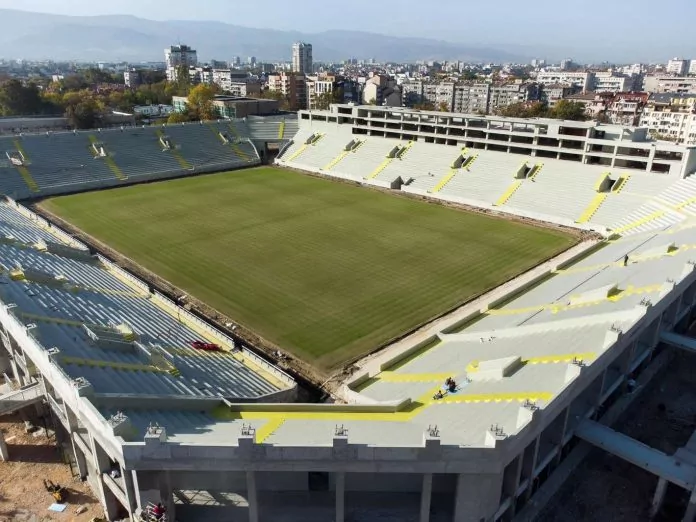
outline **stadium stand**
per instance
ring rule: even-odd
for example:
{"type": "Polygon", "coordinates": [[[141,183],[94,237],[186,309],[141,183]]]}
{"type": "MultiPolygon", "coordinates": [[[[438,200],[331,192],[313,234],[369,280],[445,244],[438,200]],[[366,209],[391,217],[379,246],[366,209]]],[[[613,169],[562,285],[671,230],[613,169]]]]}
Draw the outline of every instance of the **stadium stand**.
{"type": "MultiPolygon", "coordinates": [[[[696,274],[691,258],[695,228],[654,221],[650,233],[607,241],[602,249],[577,248],[566,261],[549,265],[519,288],[509,288],[476,305],[458,331],[437,332],[406,351],[387,351],[356,367],[341,395],[349,404],[279,404],[268,397],[287,397],[294,385],[283,373],[243,352],[205,352],[192,348],[190,342],[210,335],[228,349],[234,346],[211,328],[202,335],[199,324],[178,317],[188,314],[101,258],[93,258],[81,245],[10,201],[0,204],[1,317],[20,381],[31,386],[38,371],[44,378],[46,399],[71,434],[81,474],[101,476],[114,461],[125,478],[135,469],[136,482],[95,481],[109,519],[117,517],[116,501],[132,514],[149,502],[164,501],[170,515],[193,519],[202,508],[191,491],[238,494],[247,501],[251,519],[273,519],[272,507],[255,492],[282,493],[285,500],[321,509],[324,519],[344,519],[335,505],[356,514],[367,505],[375,512],[407,520],[419,513],[425,495],[442,520],[469,521],[515,514],[518,499],[527,499],[560,462],[584,419],[596,414],[647,367],[666,332],[682,332],[695,316],[696,274]],[[320,503],[307,473],[326,473],[337,486],[329,492],[336,502],[320,503]],[[441,498],[425,485],[435,473],[447,494],[441,498]],[[402,494],[398,507],[372,497],[378,484],[381,498],[402,494]],[[171,483],[155,487],[164,474],[171,483]]],[[[687,208],[693,200],[694,183],[661,194],[662,207],[687,208]]],[[[225,519],[222,510],[212,516],[225,519]]]]}
{"type": "MultiPolygon", "coordinates": [[[[260,164],[259,154],[251,141],[251,130],[238,124],[243,132],[226,144],[214,129],[224,124],[216,123],[212,126],[195,123],[191,124],[159,127],[127,127],[119,129],[0,137],[0,173],[4,182],[0,185],[5,194],[17,199],[66,193],[112,186],[125,183],[232,169],[260,164]]],[[[227,132],[231,132],[235,122],[226,124],[227,132]]],[[[269,124],[277,130],[279,122],[269,124]]],[[[286,124],[291,129],[293,124],[286,124]]]]}

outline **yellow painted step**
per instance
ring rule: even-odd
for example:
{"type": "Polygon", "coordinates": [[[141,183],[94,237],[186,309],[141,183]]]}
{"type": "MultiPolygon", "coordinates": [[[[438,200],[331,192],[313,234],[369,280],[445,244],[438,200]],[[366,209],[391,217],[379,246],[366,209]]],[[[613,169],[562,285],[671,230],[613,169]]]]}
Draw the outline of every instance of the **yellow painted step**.
{"type": "Polygon", "coordinates": [[[588,222],[593,216],[601,206],[607,198],[608,194],[604,193],[596,194],[592,201],[577,220],[576,223],[581,224],[588,222]]]}
{"type": "Polygon", "coordinates": [[[612,192],[617,193],[621,192],[626,186],[631,176],[629,175],[622,175],[612,188],[612,192]]]}
{"type": "Polygon", "coordinates": [[[516,180],[510,185],[506,191],[497,201],[494,205],[497,206],[501,206],[505,205],[512,196],[519,188],[523,184],[522,180],[516,180]]]}
{"type": "Polygon", "coordinates": [[[665,215],[666,211],[659,210],[661,211],[656,211],[635,221],[617,229],[613,230],[612,233],[617,234],[621,234],[631,230],[649,222],[659,218],[665,215]]]}
{"type": "Polygon", "coordinates": [[[239,145],[240,144],[234,143],[233,142],[232,147],[232,148],[234,152],[238,157],[244,161],[248,161],[251,159],[247,153],[243,151],[239,145]]]}
{"type": "Polygon", "coordinates": [[[449,181],[456,175],[458,171],[455,169],[451,169],[449,173],[443,178],[440,181],[435,187],[432,191],[432,193],[436,193],[446,186],[449,181]]]}
{"type": "Polygon", "coordinates": [[[328,164],[322,170],[329,171],[333,168],[345,158],[350,152],[351,151],[344,150],[335,158],[328,164]]]}
{"type": "Polygon", "coordinates": [[[389,164],[393,161],[394,158],[387,158],[365,179],[372,179],[378,176],[381,172],[387,168],[389,164]]]}
{"type": "Polygon", "coordinates": [[[279,139],[283,139],[284,138],[285,126],[285,120],[283,119],[280,124],[278,132],[278,137],[279,139]]]}
{"type": "Polygon", "coordinates": [[[39,192],[39,187],[37,183],[36,183],[28,169],[23,165],[21,166],[16,166],[16,168],[19,173],[30,190],[32,192],[39,192]]]}
{"type": "MultiPolygon", "coordinates": [[[[32,192],[39,192],[40,188],[25,165],[20,166],[15,166],[15,167],[22,177],[24,181],[32,192]]],[[[21,154],[25,161],[29,161],[29,158],[20,141],[21,140],[14,140],[13,143],[15,147],[21,154]]]]}
{"type": "Polygon", "coordinates": [[[537,177],[542,170],[545,164],[541,163],[537,163],[533,168],[534,170],[528,178],[528,179],[533,180],[537,177]]]}
{"type": "MultiPolygon", "coordinates": [[[[169,151],[182,168],[187,170],[191,170],[192,166],[175,147],[171,147],[169,151]]],[[[162,130],[158,129],[156,133],[159,138],[164,138],[165,134],[162,130]]]]}
{"type": "Polygon", "coordinates": [[[303,153],[305,152],[309,145],[305,143],[302,147],[301,147],[290,157],[289,157],[287,161],[293,161],[297,158],[303,153]]]}

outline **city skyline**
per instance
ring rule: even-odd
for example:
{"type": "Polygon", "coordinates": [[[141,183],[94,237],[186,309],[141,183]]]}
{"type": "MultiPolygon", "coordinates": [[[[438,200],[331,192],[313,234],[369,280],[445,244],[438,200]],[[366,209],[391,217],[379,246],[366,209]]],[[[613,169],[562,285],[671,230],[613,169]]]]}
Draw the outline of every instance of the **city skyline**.
{"type": "MultiPolygon", "coordinates": [[[[125,0],[117,4],[94,4],[84,0],[68,0],[57,5],[47,0],[27,0],[21,4],[22,10],[75,16],[128,15],[157,20],[195,20],[216,21],[240,26],[312,33],[339,30],[363,31],[394,36],[430,38],[479,46],[492,46],[527,56],[559,58],[566,53],[584,61],[656,61],[679,55],[688,57],[696,54],[696,44],[689,39],[691,18],[696,14],[696,6],[686,0],[667,0],[661,4],[661,10],[681,13],[679,17],[671,18],[670,31],[661,35],[658,42],[646,37],[653,30],[651,18],[646,16],[649,4],[644,0],[633,1],[631,10],[616,4],[589,0],[578,10],[559,12],[556,4],[542,0],[535,10],[519,10],[511,0],[500,0],[494,12],[485,4],[466,5],[456,0],[442,0],[436,10],[423,10],[420,4],[407,0],[395,11],[385,4],[357,0],[352,6],[356,15],[336,17],[334,12],[322,8],[318,0],[305,0],[302,10],[289,10],[286,3],[270,0],[265,4],[263,20],[259,18],[256,6],[249,4],[236,5],[233,10],[222,0],[209,0],[191,13],[188,3],[178,0],[147,3],[125,0]],[[603,14],[600,20],[596,16],[598,10],[603,14]],[[500,16],[508,11],[511,16],[500,16]],[[535,30],[543,25],[543,31],[535,30]]],[[[15,0],[0,0],[0,8],[17,9],[15,0]]]]}

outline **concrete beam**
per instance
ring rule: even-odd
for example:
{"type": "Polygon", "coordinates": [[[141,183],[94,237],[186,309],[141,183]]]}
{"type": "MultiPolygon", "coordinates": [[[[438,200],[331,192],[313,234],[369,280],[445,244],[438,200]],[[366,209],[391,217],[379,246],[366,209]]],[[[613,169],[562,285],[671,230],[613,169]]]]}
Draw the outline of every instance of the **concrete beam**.
{"type": "Polygon", "coordinates": [[[662,507],[669,482],[665,479],[660,477],[656,488],[650,512],[650,517],[653,518],[657,515],[661,508],[662,507]]]}
{"type": "Polygon", "coordinates": [[[665,454],[638,441],[591,420],[583,420],[575,430],[576,436],[621,458],[639,467],[690,491],[696,487],[696,467],[680,459],[665,454]]]}
{"type": "Polygon", "coordinates": [[[335,484],[336,506],[335,522],[344,522],[345,518],[345,472],[337,472],[335,475],[335,484]]]}
{"type": "Polygon", "coordinates": [[[247,487],[247,499],[249,507],[249,522],[259,522],[258,498],[257,493],[255,471],[246,471],[247,487]]]}
{"type": "Polygon", "coordinates": [[[423,482],[421,495],[420,514],[420,522],[430,522],[430,509],[431,505],[432,489],[433,475],[430,473],[425,473],[423,476],[423,482]]]}
{"type": "Polygon", "coordinates": [[[660,341],[673,347],[685,350],[696,354],[696,339],[695,339],[671,332],[662,332],[660,335],[660,341]]]}

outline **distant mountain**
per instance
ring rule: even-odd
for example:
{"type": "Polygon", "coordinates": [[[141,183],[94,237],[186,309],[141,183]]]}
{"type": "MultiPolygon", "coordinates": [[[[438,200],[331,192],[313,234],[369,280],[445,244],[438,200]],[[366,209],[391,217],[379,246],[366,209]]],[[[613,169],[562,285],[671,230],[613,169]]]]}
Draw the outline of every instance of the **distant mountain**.
{"type": "Polygon", "coordinates": [[[289,60],[293,41],[304,40],[313,43],[315,61],[333,61],[354,57],[403,62],[432,59],[492,62],[525,61],[526,57],[493,48],[469,46],[431,39],[386,36],[372,33],[349,31],[329,31],[315,34],[243,27],[217,22],[183,21],[155,21],[124,15],[84,17],[32,13],[16,10],[0,9],[2,28],[0,32],[0,56],[6,58],[100,61],[163,61],[163,49],[171,44],[184,43],[196,48],[202,60],[218,59],[225,60],[235,56],[255,56],[268,61],[289,60]]]}

